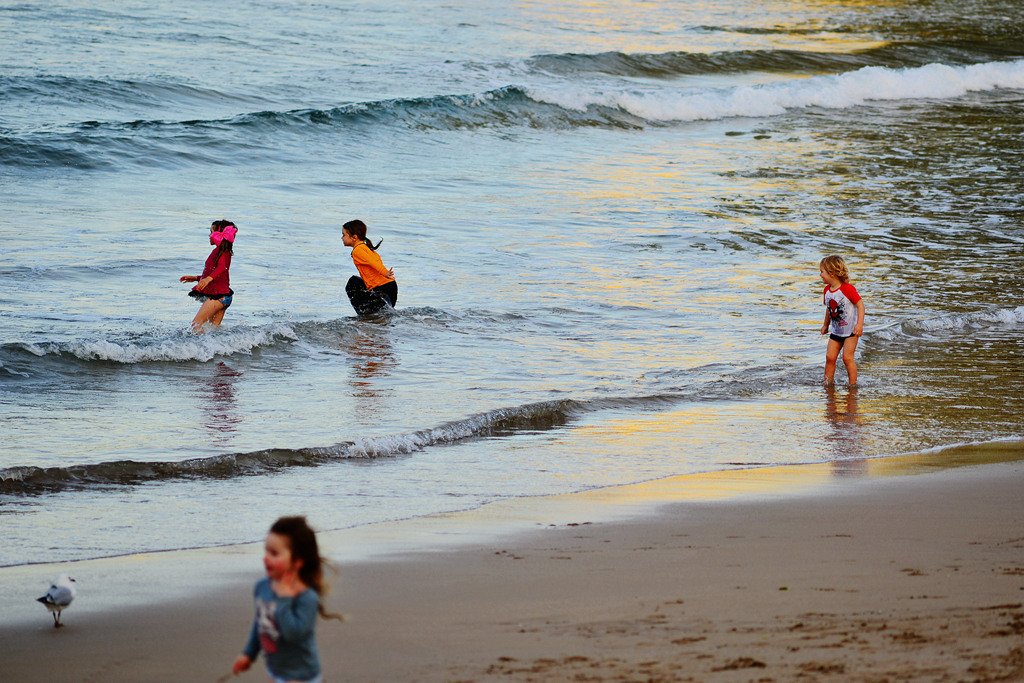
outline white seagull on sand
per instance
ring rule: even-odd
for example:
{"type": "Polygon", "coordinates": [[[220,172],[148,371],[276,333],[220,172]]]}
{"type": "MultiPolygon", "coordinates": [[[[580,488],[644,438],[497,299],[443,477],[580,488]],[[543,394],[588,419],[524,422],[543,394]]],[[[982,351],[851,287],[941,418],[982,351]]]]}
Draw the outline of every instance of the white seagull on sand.
{"type": "Polygon", "coordinates": [[[52,612],[54,620],[54,627],[61,627],[60,618],[61,611],[68,607],[76,596],[76,589],[74,585],[75,580],[65,573],[60,575],[56,581],[50,587],[44,596],[37,598],[37,601],[41,602],[52,612]]]}

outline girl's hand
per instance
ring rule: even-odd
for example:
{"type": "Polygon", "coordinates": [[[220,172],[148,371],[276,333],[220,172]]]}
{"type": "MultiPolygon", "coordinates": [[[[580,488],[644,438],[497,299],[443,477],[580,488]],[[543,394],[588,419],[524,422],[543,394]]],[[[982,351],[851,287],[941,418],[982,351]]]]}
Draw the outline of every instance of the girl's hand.
{"type": "Polygon", "coordinates": [[[207,277],[200,280],[199,279],[195,288],[196,290],[202,292],[212,281],[212,277],[207,277]]]}
{"type": "Polygon", "coordinates": [[[392,278],[390,279],[395,279],[394,274],[393,268],[387,270],[387,277],[392,278]]]}
{"type": "Polygon", "coordinates": [[[856,324],[851,336],[858,337],[862,336],[863,330],[863,325],[859,323],[856,324]]]}
{"type": "Polygon", "coordinates": [[[187,275],[180,278],[180,282],[193,282],[198,281],[199,277],[197,276],[193,276],[187,275]]]}
{"type": "Polygon", "coordinates": [[[828,333],[829,326],[828,324],[824,324],[821,328],[820,332],[822,336],[828,333]]]}
{"type": "Polygon", "coordinates": [[[240,673],[248,670],[251,666],[251,661],[249,657],[244,654],[240,654],[234,662],[232,671],[234,675],[238,675],[240,673]]]}

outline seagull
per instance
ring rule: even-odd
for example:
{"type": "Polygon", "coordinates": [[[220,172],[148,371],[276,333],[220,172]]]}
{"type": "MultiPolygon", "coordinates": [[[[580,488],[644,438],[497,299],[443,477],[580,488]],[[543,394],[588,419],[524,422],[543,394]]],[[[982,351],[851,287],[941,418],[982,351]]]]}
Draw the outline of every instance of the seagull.
{"type": "Polygon", "coordinates": [[[44,596],[37,598],[37,600],[46,606],[53,615],[55,629],[63,625],[60,622],[60,617],[62,610],[68,607],[76,596],[76,589],[74,585],[75,580],[65,573],[60,575],[56,581],[50,587],[44,596]]]}

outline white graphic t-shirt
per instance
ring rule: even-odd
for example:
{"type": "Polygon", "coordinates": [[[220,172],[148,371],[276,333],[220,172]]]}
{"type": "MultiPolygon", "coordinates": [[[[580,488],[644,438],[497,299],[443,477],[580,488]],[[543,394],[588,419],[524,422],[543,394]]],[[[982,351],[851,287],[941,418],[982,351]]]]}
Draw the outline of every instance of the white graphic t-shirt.
{"type": "Polygon", "coordinates": [[[832,291],[827,285],[824,289],[824,304],[829,314],[830,320],[829,332],[837,336],[846,337],[852,335],[858,317],[856,304],[861,298],[856,290],[851,284],[843,283],[838,290],[832,291]]]}

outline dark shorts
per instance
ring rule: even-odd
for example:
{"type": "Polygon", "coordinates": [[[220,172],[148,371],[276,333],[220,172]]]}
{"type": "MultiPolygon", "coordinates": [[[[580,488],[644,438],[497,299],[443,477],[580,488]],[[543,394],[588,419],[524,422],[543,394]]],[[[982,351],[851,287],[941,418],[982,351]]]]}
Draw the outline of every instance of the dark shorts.
{"type": "Polygon", "coordinates": [[[367,289],[363,280],[359,277],[352,276],[346,286],[346,292],[355,311],[361,315],[377,313],[387,308],[393,308],[397,302],[398,292],[397,282],[391,281],[372,289],[367,289]]]}
{"type": "Polygon", "coordinates": [[[845,336],[841,336],[833,334],[829,335],[830,340],[836,341],[842,346],[844,345],[846,340],[852,337],[852,335],[845,336]]]}
{"type": "Polygon", "coordinates": [[[189,292],[189,296],[192,297],[201,303],[207,301],[208,299],[217,300],[222,304],[222,310],[226,310],[231,305],[233,298],[234,291],[229,288],[229,292],[224,294],[209,295],[193,290],[189,292]]]}

